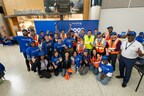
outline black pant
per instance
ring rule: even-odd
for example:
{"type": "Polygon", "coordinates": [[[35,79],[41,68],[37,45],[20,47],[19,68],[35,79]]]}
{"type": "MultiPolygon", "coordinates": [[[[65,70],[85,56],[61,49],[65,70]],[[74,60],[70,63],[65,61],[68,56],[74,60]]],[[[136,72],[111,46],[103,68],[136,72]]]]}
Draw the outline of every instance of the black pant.
{"type": "Polygon", "coordinates": [[[55,76],[58,76],[61,71],[62,73],[62,67],[58,66],[55,70],[54,68],[54,72],[55,76]]]}
{"type": "Polygon", "coordinates": [[[28,70],[30,70],[29,59],[28,61],[26,53],[23,53],[24,59],[25,57],[25,62],[28,70]]]}
{"type": "Polygon", "coordinates": [[[128,83],[129,79],[130,79],[133,66],[135,64],[136,60],[137,59],[129,59],[122,56],[120,56],[120,65],[119,63],[120,76],[123,77],[123,81],[124,83],[128,83]]]}
{"type": "Polygon", "coordinates": [[[47,78],[51,78],[51,74],[47,71],[49,70],[41,70],[40,73],[41,76],[47,78]]]}
{"type": "Polygon", "coordinates": [[[117,56],[117,54],[109,54],[109,60],[108,61],[112,64],[113,68],[113,71],[115,71],[115,67],[117,56]]]}

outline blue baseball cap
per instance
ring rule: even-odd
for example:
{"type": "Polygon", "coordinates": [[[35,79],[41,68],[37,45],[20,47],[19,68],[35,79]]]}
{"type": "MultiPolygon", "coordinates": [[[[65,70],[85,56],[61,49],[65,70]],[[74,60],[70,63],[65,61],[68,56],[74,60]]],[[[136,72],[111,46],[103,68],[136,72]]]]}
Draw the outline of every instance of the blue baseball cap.
{"type": "Polygon", "coordinates": [[[104,55],[106,56],[102,56],[101,60],[108,60],[108,56],[104,55]]]}
{"type": "Polygon", "coordinates": [[[108,26],[110,27],[106,27],[108,28],[106,29],[113,28],[113,26],[108,26]]]}
{"type": "Polygon", "coordinates": [[[43,52],[39,52],[38,56],[42,56],[46,54],[42,51],[43,52]]]}
{"type": "Polygon", "coordinates": [[[59,35],[58,39],[62,39],[59,35]]]}
{"type": "Polygon", "coordinates": [[[99,31],[98,30],[97,35],[100,35],[102,33],[99,31]]]}
{"type": "Polygon", "coordinates": [[[139,35],[144,35],[144,32],[140,32],[139,35]]]}
{"type": "Polygon", "coordinates": [[[30,44],[36,41],[33,40],[29,42],[31,43],[30,44]]]}
{"type": "Polygon", "coordinates": [[[88,52],[87,48],[86,50],[85,48],[84,52],[88,52]]]}
{"type": "Polygon", "coordinates": [[[117,33],[116,32],[112,32],[110,35],[110,36],[113,35],[117,35],[117,33]]]}
{"type": "Polygon", "coordinates": [[[136,32],[134,31],[129,31],[127,35],[136,36],[136,32]]]}

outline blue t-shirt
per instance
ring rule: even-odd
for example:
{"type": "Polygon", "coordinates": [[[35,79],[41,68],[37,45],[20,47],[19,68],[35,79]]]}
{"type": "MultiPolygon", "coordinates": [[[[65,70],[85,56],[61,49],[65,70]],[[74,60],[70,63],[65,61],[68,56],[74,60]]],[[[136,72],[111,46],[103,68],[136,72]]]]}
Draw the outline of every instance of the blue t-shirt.
{"type": "Polygon", "coordinates": [[[21,52],[25,53],[27,48],[30,46],[30,41],[31,43],[32,39],[31,37],[19,36],[15,36],[14,35],[13,40],[16,40],[19,44],[20,48],[20,52],[21,52]]]}
{"type": "Polygon", "coordinates": [[[100,66],[98,66],[102,69],[102,73],[105,74],[110,73],[108,72],[113,73],[113,68],[111,64],[104,64],[101,62],[100,61],[100,66]]]}
{"type": "Polygon", "coordinates": [[[44,51],[47,56],[50,52],[51,55],[54,50],[54,45],[53,41],[48,41],[50,42],[44,41],[42,44],[42,51],[44,51]]]}
{"type": "Polygon", "coordinates": [[[73,46],[73,44],[74,38],[70,37],[71,38],[65,38],[64,41],[65,45],[69,48],[72,48],[73,46]]]}
{"type": "Polygon", "coordinates": [[[138,42],[143,43],[144,42],[144,38],[140,36],[137,36],[136,39],[138,42]]]}
{"type": "Polygon", "coordinates": [[[60,55],[56,56],[58,57],[52,56],[51,61],[57,66],[59,66],[60,62],[61,55],[60,57],[60,55]],[[59,61],[59,63],[56,62],[59,61]]]}
{"type": "Polygon", "coordinates": [[[84,39],[85,34],[84,36],[84,34],[79,34],[79,37],[83,39],[84,39]]]}
{"type": "Polygon", "coordinates": [[[63,42],[60,44],[58,44],[58,42],[54,44],[54,50],[56,50],[60,53],[64,52],[64,47],[66,46],[63,42]]]}
{"type": "Polygon", "coordinates": [[[74,62],[77,68],[78,67],[79,68],[81,64],[80,63],[81,59],[82,61],[82,56],[78,54],[76,57],[72,57],[74,58],[74,62]]]}
{"type": "Polygon", "coordinates": [[[28,47],[26,50],[26,52],[28,60],[31,59],[33,58],[31,57],[37,58],[40,51],[39,47],[37,46],[35,47],[28,47]]]}

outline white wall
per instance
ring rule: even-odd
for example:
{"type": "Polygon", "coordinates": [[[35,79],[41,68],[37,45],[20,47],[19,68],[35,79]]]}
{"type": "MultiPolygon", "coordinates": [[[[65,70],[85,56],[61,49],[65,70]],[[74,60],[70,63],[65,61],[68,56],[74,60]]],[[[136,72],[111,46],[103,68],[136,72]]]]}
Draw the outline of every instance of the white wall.
{"type": "Polygon", "coordinates": [[[109,26],[113,26],[114,27],[114,31],[118,32],[116,33],[121,33],[123,31],[127,31],[129,29],[136,31],[138,34],[140,31],[144,31],[144,8],[120,8],[116,9],[102,9],[101,12],[99,25],[99,29],[101,32],[105,32],[107,31],[107,27],[109,26]]]}

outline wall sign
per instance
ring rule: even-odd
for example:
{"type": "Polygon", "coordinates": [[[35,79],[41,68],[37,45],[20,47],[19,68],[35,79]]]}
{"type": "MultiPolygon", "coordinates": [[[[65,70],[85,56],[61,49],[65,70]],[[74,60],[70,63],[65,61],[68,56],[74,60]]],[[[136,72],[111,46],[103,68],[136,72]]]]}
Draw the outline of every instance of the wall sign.
{"type": "Polygon", "coordinates": [[[31,9],[19,10],[14,9],[14,15],[19,15],[32,14],[42,14],[42,10],[38,9],[31,9]]]}

